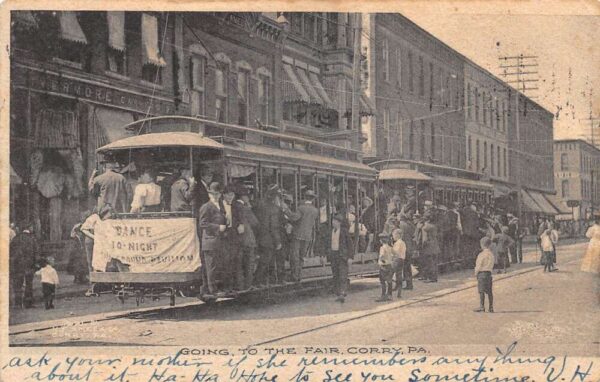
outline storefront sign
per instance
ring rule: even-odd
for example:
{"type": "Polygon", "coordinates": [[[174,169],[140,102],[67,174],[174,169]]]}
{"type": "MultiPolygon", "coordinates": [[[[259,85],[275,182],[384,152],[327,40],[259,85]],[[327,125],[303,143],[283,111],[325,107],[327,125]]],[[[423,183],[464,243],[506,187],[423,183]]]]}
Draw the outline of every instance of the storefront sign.
{"type": "Polygon", "coordinates": [[[91,101],[97,103],[126,109],[137,112],[146,113],[150,110],[150,114],[159,115],[175,114],[175,108],[173,102],[161,100],[157,98],[135,93],[127,90],[108,87],[100,83],[95,83],[95,81],[69,78],[52,73],[33,70],[28,70],[28,73],[23,73],[15,78],[15,84],[27,86],[27,74],[29,77],[29,83],[28,87],[34,90],[50,92],[62,95],[74,97],[91,101]]]}
{"type": "Polygon", "coordinates": [[[199,247],[199,242],[196,232],[195,220],[191,218],[171,218],[167,219],[118,219],[102,221],[96,225],[93,258],[92,262],[94,270],[105,271],[107,265],[113,258],[129,266],[129,271],[138,273],[155,272],[193,272],[200,266],[199,247]]]}

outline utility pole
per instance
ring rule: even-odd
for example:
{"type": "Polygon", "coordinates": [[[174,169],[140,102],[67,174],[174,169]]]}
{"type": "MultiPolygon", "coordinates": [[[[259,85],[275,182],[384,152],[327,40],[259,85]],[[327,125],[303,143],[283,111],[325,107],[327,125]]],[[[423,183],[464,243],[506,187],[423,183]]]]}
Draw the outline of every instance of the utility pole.
{"type": "Polygon", "coordinates": [[[360,120],[359,106],[360,98],[360,74],[361,52],[361,13],[354,13],[353,15],[354,26],[353,30],[354,34],[353,59],[353,79],[351,119],[352,129],[356,131],[357,141],[357,149],[361,151],[362,139],[362,130],[360,120]]]}
{"type": "Polygon", "coordinates": [[[538,77],[538,65],[537,60],[538,56],[520,54],[515,56],[499,56],[500,66],[502,70],[501,74],[505,79],[506,83],[516,88],[515,105],[515,128],[516,132],[517,148],[516,152],[518,160],[515,170],[517,171],[517,214],[520,221],[522,221],[522,166],[525,165],[523,158],[523,148],[521,143],[520,124],[519,98],[521,92],[532,100],[537,97],[526,93],[540,89],[537,87],[538,77]]]}

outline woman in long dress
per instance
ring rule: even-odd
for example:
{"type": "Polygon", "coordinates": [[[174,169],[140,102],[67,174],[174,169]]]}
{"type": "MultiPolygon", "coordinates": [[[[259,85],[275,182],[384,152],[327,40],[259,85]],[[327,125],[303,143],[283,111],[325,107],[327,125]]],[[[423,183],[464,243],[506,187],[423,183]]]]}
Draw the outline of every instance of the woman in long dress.
{"type": "Polygon", "coordinates": [[[600,273],[600,216],[595,216],[595,223],[587,230],[586,235],[590,240],[588,246],[586,253],[581,265],[581,271],[586,272],[596,273],[596,274],[600,273]]]}

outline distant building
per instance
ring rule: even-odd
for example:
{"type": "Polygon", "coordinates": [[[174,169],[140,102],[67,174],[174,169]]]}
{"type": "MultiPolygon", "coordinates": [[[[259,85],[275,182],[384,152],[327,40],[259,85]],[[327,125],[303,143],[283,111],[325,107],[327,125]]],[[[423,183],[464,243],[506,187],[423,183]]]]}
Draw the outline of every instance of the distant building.
{"type": "Polygon", "coordinates": [[[554,175],[557,198],[566,210],[571,213],[574,220],[591,219],[592,206],[595,211],[600,211],[600,150],[584,140],[574,139],[554,140],[554,175]],[[568,201],[577,201],[579,206],[571,208],[567,206],[568,201]]]}

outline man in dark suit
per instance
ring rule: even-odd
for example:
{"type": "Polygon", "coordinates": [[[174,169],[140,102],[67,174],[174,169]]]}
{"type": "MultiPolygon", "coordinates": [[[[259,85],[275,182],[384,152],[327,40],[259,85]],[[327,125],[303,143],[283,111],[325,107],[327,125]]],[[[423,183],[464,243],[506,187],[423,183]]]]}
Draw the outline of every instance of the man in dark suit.
{"type": "Polygon", "coordinates": [[[201,252],[203,288],[203,298],[210,300],[215,298],[217,290],[215,277],[218,258],[222,250],[222,242],[221,237],[227,228],[225,215],[221,209],[220,200],[222,190],[221,185],[217,182],[212,182],[208,189],[209,201],[204,204],[200,209],[198,218],[199,222],[199,227],[202,233],[201,248],[201,252]]]}
{"type": "Polygon", "coordinates": [[[457,259],[459,250],[458,248],[461,229],[460,215],[458,211],[458,202],[455,202],[453,209],[445,209],[442,214],[439,227],[442,232],[442,241],[447,249],[448,255],[447,259],[451,261],[457,259]]]}
{"type": "MultiPolygon", "coordinates": [[[[402,239],[406,246],[406,256],[403,265],[403,278],[406,282],[406,286],[405,289],[411,290],[413,289],[412,270],[412,264],[413,254],[415,250],[414,233],[415,235],[415,226],[412,222],[410,216],[411,212],[404,212],[404,209],[399,215],[398,222],[398,227],[402,232],[402,239]]],[[[401,284],[396,287],[400,288],[401,284]]]]}
{"type": "Polygon", "coordinates": [[[348,260],[353,258],[354,254],[354,248],[353,243],[349,237],[349,225],[345,211],[341,211],[332,216],[332,226],[330,234],[328,238],[328,247],[327,257],[331,265],[333,277],[333,289],[337,296],[336,301],[344,303],[348,285],[348,260]]]}
{"type": "Polygon", "coordinates": [[[290,256],[291,278],[291,282],[300,282],[303,259],[308,253],[314,240],[315,229],[318,223],[320,215],[318,209],[314,206],[314,202],[316,195],[311,189],[305,192],[305,199],[304,203],[300,205],[295,213],[286,212],[286,216],[293,222],[293,236],[290,256]]]}
{"type": "Polygon", "coordinates": [[[242,269],[243,289],[246,290],[252,287],[257,263],[256,254],[256,250],[257,242],[255,233],[259,230],[259,223],[257,218],[253,211],[250,203],[249,192],[246,187],[240,186],[237,193],[239,199],[235,202],[239,205],[240,217],[240,223],[237,227],[237,231],[239,235],[240,257],[242,265],[242,269]]]}
{"type": "Polygon", "coordinates": [[[11,291],[14,296],[13,303],[15,307],[19,307],[31,308],[33,305],[33,281],[36,261],[40,255],[40,246],[32,230],[34,224],[26,224],[25,229],[16,235],[10,243],[9,261],[10,269],[10,283],[11,291]],[[23,294],[23,285],[25,289],[23,294]]]}
{"type": "Polygon", "coordinates": [[[462,242],[463,243],[462,250],[465,261],[467,266],[474,267],[476,257],[480,250],[479,242],[482,235],[479,229],[480,227],[480,217],[477,211],[477,206],[473,203],[469,206],[464,208],[461,212],[461,222],[463,231],[462,242]]]}
{"type": "Polygon", "coordinates": [[[232,184],[228,184],[225,188],[221,204],[221,209],[225,215],[227,227],[222,236],[223,251],[221,258],[220,267],[224,276],[224,283],[226,288],[229,292],[243,289],[243,280],[242,265],[240,255],[240,246],[238,229],[241,223],[241,206],[235,199],[236,187],[232,184]]]}
{"type": "Polygon", "coordinates": [[[424,282],[437,282],[438,274],[438,260],[440,252],[438,229],[432,221],[433,217],[432,211],[426,211],[423,216],[424,222],[421,228],[421,253],[423,257],[427,259],[427,280],[424,282]]]}
{"type": "Polygon", "coordinates": [[[255,281],[259,287],[266,286],[269,274],[269,269],[273,261],[276,252],[282,249],[281,230],[281,210],[276,203],[279,193],[279,188],[276,184],[268,187],[265,198],[260,201],[256,208],[256,216],[259,222],[258,237],[258,251],[259,257],[257,270],[255,274],[255,281]]]}

